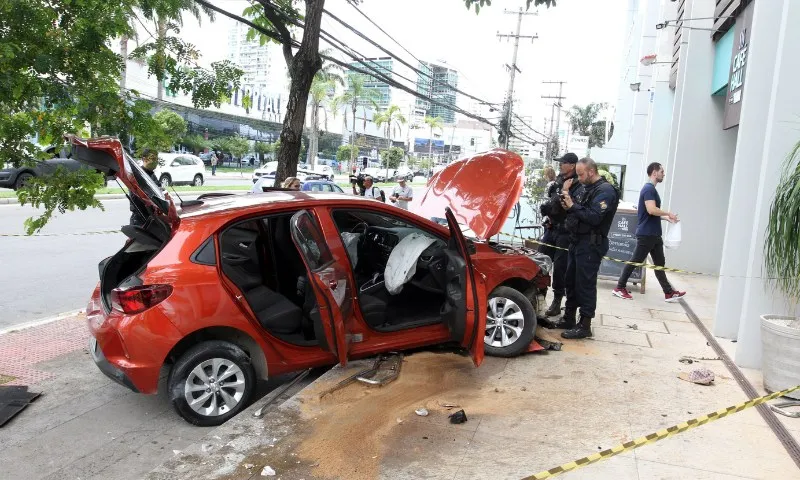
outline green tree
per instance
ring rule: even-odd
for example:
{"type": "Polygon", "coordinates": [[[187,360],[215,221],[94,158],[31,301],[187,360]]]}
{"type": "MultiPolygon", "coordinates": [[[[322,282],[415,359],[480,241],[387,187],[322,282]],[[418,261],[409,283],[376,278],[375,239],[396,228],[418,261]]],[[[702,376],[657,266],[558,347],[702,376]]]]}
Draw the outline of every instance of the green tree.
{"type": "MultiPolygon", "coordinates": [[[[394,126],[395,134],[406,122],[406,118],[402,115],[400,107],[391,104],[388,108],[377,114],[373,117],[373,121],[379,129],[383,125],[385,128],[385,136],[387,140],[387,150],[392,148],[392,131],[394,126]]],[[[387,172],[385,177],[389,177],[388,171],[390,166],[385,160],[384,162],[387,172]]],[[[397,168],[397,166],[393,166],[392,168],[397,168]]],[[[402,154],[400,158],[402,159],[402,154]]]]}
{"type": "MultiPolygon", "coordinates": [[[[309,143],[309,162],[312,168],[315,166],[316,158],[318,153],[320,132],[319,127],[319,110],[324,109],[324,105],[329,93],[332,84],[327,81],[316,78],[312,84],[310,94],[309,143]]],[[[327,113],[326,115],[326,124],[327,122],[327,113]]]]}
{"type": "Polygon", "coordinates": [[[389,147],[391,148],[381,151],[381,157],[387,169],[387,179],[388,177],[388,169],[397,169],[402,161],[404,157],[405,153],[403,149],[398,147],[389,147]]]}
{"type": "MultiPolygon", "coordinates": [[[[339,146],[336,157],[339,162],[353,161],[351,159],[355,158],[358,154],[359,150],[358,146],[348,144],[339,146]]],[[[351,167],[352,169],[352,162],[351,167]]]]}
{"type": "Polygon", "coordinates": [[[222,137],[215,142],[215,146],[224,153],[229,153],[234,158],[239,159],[251,150],[249,141],[243,137],[236,135],[238,136],[226,137],[222,137]]]}
{"type": "Polygon", "coordinates": [[[180,141],[180,143],[196,154],[203,152],[206,148],[210,148],[211,146],[210,142],[205,139],[204,136],[196,133],[192,134],[184,135],[180,141]]]}
{"type": "MultiPolygon", "coordinates": [[[[467,8],[471,9],[474,5],[476,13],[479,13],[481,8],[485,6],[491,6],[492,0],[464,0],[467,8]]],[[[526,0],[526,8],[529,9],[532,4],[536,6],[545,5],[549,8],[551,6],[556,6],[556,0],[526,0]]]]}
{"type": "MultiPolygon", "coordinates": [[[[377,100],[380,94],[375,90],[364,87],[364,76],[359,74],[350,73],[347,77],[347,81],[348,89],[335,98],[332,103],[332,109],[335,115],[339,108],[343,106],[350,107],[352,114],[352,119],[351,144],[356,144],[356,121],[358,106],[362,107],[366,126],[366,118],[367,108],[370,107],[377,109],[377,100]]],[[[344,119],[347,123],[347,112],[345,109],[344,119]]],[[[351,162],[355,161],[355,155],[350,158],[351,162]]]]}
{"type": "Polygon", "coordinates": [[[597,119],[601,112],[608,107],[607,103],[591,103],[584,107],[576,105],[571,108],[568,114],[572,132],[582,136],[589,136],[589,148],[597,146],[602,147],[605,142],[605,121],[598,121],[597,119]]]}
{"type": "Polygon", "coordinates": [[[442,130],[443,124],[443,120],[439,117],[433,117],[425,116],[424,121],[430,129],[429,148],[429,156],[432,158],[433,155],[432,150],[434,131],[436,129],[442,130]]]}
{"type": "Polygon", "coordinates": [[[265,142],[258,141],[254,143],[253,149],[255,153],[259,156],[259,163],[263,163],[267,154],[275,153],[275,148],[274,144],[265,142]]]}
{"type": "Polygon", "coordinates": [[[154,127],[143,133],[137,138],[137,150],[140,155],[143,149],[154,149],[161,152],[171,151],[173,146],[177,143],[181,137],[186,131],[186,123],[184,119],[176,113],[169,110],[162,110],[153,115],[154,127]]]}

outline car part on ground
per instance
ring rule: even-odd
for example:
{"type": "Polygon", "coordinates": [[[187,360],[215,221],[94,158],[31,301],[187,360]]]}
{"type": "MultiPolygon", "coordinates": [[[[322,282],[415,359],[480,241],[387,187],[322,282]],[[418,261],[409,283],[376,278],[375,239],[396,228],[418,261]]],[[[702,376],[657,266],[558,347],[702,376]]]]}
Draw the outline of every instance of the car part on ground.
{"type": "Polygon", "coordinates": [[[257,418],[261,418],[264,414],[269,406],[271,406],[274,401],[293,386],[305,378],[311,371],[311,369],[306,369],[298,374],[290,381],[269,393],[267,401],[266,399],[260,408],[252,415],[257,418]]]}

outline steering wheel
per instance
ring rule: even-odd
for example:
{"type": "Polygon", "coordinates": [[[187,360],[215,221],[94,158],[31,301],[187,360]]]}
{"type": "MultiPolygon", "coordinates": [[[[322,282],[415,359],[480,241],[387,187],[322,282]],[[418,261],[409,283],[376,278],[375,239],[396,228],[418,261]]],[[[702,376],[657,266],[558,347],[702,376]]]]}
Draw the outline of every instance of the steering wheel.
{"type": "Polygon", "coordinates": [[[359,233],[358,231],[359,227],[363,227],[363,232],[360,233],[366,233],[369,227],[369,225],[365,222],[360,222],[352,228],[350,232],[353,233],[359,233]]]}

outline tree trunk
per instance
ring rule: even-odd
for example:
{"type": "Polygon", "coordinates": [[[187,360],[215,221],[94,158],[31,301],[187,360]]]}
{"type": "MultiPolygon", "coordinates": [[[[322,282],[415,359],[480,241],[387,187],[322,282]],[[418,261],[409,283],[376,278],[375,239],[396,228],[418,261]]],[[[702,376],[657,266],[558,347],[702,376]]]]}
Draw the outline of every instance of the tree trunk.
{"type": "MultiPolygon", "coordinates": [[[[159,42],[163,42],[165,40],[167,31],[167,23],[165,19],[159,17],[157,21],[157,33],[159,42]]],[[[164,83],[163,79],[158,81],[157,90],[157,98],[159,101],[163,101],[164,87],[164,83]]],[[[166,52],[164,52],[162,46],[162,51],[157,53],[163,58],[166,52]]]]}
{"type": "Polygon", "coordinates": [[[391,133],[391,119],[389,119],[389,123],[387,123],[386,133],[387,139],[387,153],[386,158],[387,156],[386,165],[386,179],[388,183],[389,175],[389,153],[388,153],[391,148],[391,143],[392,141],[390,137],[391,133]]]}
{"type": "Polygon", "coordinates": [[[128,48],[129,36],[123,35],[120,40],[120,53],[123,61],[122,66],[119,84],[120,89],[123,93],[126,89],[127,63],[128,55],[128,48]]]}
{"type": "Polygon", "coordinates": [[[317,71],[321,68],[322,63],[319,54],[319,38],[324,4],[324,0],[306,0],[305,26],[300,47],[295,54],[289,67],[291,82],[289,97],[286,107],[286,112],[280,137],[280,148],[277,155],[278,159],[278,166],[274,185],[278,187],[285,178],[296,175],[298,161],[301,149],[302,135],[311,84],[317,71]]]}
{"type": "Polygon", "coordinates": [[[356,158],[356,149],[352,147],[356,146],[356,128],[357,102],[357,97],[354,97],[352,108],[353,123],[351,137],[351,167],[355,164],[356,158]]]}
{"type": "Polygon", "coordinates": [[[316,157],[318,153],[319,133],[319,118],[318,111],[320,104],[312,99],[310,115],[310,125],[309,146],[308,151],[309,163],[311,166],[312,171],[316,164],[316,157]]]}

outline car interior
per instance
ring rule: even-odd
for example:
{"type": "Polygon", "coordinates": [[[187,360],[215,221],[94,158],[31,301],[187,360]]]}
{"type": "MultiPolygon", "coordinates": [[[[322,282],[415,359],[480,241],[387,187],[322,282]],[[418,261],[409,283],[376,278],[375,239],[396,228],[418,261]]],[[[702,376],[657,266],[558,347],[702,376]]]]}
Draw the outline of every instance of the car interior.
{"type": "MultiPolygon", "coordinates": [[[[345,246],[355,279],[360,309],[366,323],[376,331],[389,332],[446,322],[461,315],[454,303],[445,293],[448,280],[447,265],[453,258],[444,240],[391,216],[367,210],[346,209],[333,212],[333,217],[345,246]]],[[[239,288],[263,328],[278,338],[293,344],[305,346],[317,345],[325,340],[321,327],[318,304],[305,264],[291,237],[290,222],[294,211],[236,223],[222,232],[220,239],[223,273],[239,288]]],[[[463,287],[456,279],[452,289],[459,290],[463,287]]]]}
{"type": "Polygon", "coordinates": [[[446,266],[448,262],[447,243],[443,240],[395,217],[368,210],[347,209],[333,211],[332,215],[346,248],[355,279],[359,302],[364,319],[371,328],[380,331],[393,331],[433,324],[441,323],[446,309],[446,266]]]}
{"type": "Polygon", "coordinates": [[[314,321],[319,316],[316,298],[308,279],[306,267],[291,238],[290,227],[292,212],[237,223],[224,231],[220,237],[222,268],[225,275],[240,289],[262,327],[278,338],[293,344],[309,346],[318,344],[318,332],[315,332],[314,321]]]}

